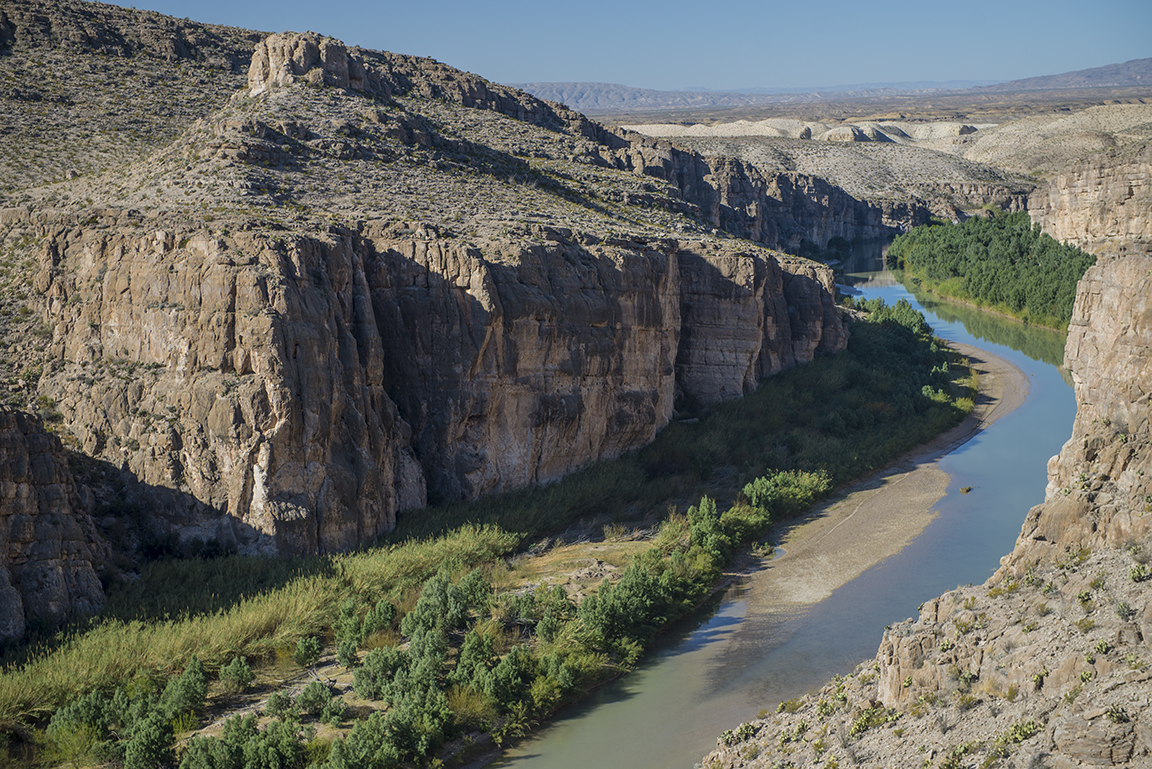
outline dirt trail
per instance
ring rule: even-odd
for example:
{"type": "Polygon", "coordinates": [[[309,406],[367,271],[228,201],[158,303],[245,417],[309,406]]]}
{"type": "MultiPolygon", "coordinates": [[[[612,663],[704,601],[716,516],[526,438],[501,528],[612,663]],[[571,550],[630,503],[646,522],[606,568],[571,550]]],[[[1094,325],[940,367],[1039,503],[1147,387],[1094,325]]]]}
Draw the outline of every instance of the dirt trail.
{"type": "Polygon", "coordinates": [[[976,406],[964,422],[881,471],[853,485],[845,493],[815,509],[803,521],[791,523],[778,541],[785,554],[772,562],[752,579],[746,596],[750,612],[790,611],[820,601],[873,565],[897,553],[914,539],[936,515],[932,508],[946,493],[949,476],[938,467],[938,460],[973,437],[976,433],[1023,404],[1029,390],[1029,379],[1020,369],[1002,358],[968,345],[958,344],[954,346],[968,358],[979,373],[979,395],[976,406]]]}

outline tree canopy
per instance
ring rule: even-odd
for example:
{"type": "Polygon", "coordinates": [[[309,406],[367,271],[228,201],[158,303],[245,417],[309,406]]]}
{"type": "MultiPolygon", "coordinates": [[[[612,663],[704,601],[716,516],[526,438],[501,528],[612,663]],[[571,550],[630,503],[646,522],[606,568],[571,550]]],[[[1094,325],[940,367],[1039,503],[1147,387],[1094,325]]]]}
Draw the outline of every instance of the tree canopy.
{"type": "Polygon", "coordinates": [[[1061,244],[1032,224],[1027,212],[990,217],[974,217],[961,224],[934,224],[922,226],[896,238],[888,250],[889,266],[904,270],[909,277],[938,293],[1003,308],[1013,315],[1043,325],[1066,328],[1071,316],[1077,283],[1096,258],[1072,245],[1061,244]]]}

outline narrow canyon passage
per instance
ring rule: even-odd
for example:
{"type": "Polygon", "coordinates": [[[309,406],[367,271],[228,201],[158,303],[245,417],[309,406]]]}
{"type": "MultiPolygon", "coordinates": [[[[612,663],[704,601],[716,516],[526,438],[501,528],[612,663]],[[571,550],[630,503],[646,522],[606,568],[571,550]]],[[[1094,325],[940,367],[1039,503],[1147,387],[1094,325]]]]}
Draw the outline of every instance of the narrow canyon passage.
{"type": "MultiPolygon", "coordinates": [[[[500,757],[493,766],[521,769],[563,769],[581,767],[690,767],[712,748],[720,733],[822,683],[875,653],[885,625],[913,616],[919,603],[963,583],[985,581],[1011,549],[1029,506],[1043,501],[1047,459],[1057,452],[1069,433],[1076,408],[1071,387],[1051,361],[1060,335],[962,308],[916,300],[874,261],[847,275],[866,298],[913,300],[942,338],[978,348],[985,390],[1002,393],[983,418],[992,423],[958,447],[959,436],[944,437],[872,483],[892,486],[898,493],[877,497],[877,489],[862,488],[856,498],[829,502],[829,507],[843,506],[840,517],[816,517],[810,537],[782,540],[783,557],[730,589],[716,604],[667,633],[636,671],[603,689],[500,757]],[[879,534],[871,546],[859,539],[872,528],[837,522],[886,498],[895,536],[879,534]],[[821,537],[841,537],[858,558],[826,557],[831,548],[818,546],[821,537]]],[[[885,511],[871,510],[882,520],[885,511]]]]}

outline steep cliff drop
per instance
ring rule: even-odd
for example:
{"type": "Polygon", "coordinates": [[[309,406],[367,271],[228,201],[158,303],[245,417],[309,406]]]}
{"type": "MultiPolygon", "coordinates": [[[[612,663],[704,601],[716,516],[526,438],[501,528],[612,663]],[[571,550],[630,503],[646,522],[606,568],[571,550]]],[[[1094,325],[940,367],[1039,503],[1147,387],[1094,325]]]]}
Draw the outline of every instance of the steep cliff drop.
{"type": "Polygon", "coordinates": [[[94,613],[104,602],[104,592],[96,571],[108,565],[109,549],[97,535],[91,516],[92,499],[81,494],[74,482],[59,438],[44,430],[38,420],[23,413],[0,407],[0,643],[21,638],[31,624],[46,631],[73,617],[94,613]]]}
{"type": "Polygon", "coordinates": [[[1152,607],[1147,586],[1152,574],[1152,442],[1149,384],[1152,376],[1152,257],[1103,258],[1081,280],[1065,356],[1074,378],[1078,409],[1072,437],[1050,464],[1046,501],[1029,512],[1014,550],[987,584],[960,588],[923,605],[918,619],[896,624],[887,631],[876,658],[859,666],[851,675],[783,706],[777,714],[728,733],[703,765],[721,767],[769,767],[819,761],[873,767],[936,765],[1029,767],[1152,766],[1152,607]]]}
{"type": "Polygon", "coordinates": [[[645,444],[670,420],[676,394],[704,401],[740,396],[765,376],[844,347],[848,334],[835,308],[830,270],[715,232],[673,180],[616,166],[622,140],[572,112],[426,59],[350,49],[329,37],[274,34],[256,47],[247,85],[228,106],[104,185],[121,204],[71,214],[24,209],[5,212],[42,242],[35,288],[45,299],[51,339],[38,392],[53,400],[84,452],[122,470],[123,491],[107,506],[149,509],[143,535],[216,542],[246,553],[304,554],[348,549],[391,530],[397,514],[436,500],[466,499],[558,478],[574,469],[645,444]]]}
{"type": "Polygon", "coordinates": [[[1070,242],[1092,253],[1101,255],[1152,254],[1152,145],[1141,148],[1099,154],[1065,169],[1045,186],[1030,194],[1028,206],[1031,217],[1049,234],[1061,241],[1070,242]]]}

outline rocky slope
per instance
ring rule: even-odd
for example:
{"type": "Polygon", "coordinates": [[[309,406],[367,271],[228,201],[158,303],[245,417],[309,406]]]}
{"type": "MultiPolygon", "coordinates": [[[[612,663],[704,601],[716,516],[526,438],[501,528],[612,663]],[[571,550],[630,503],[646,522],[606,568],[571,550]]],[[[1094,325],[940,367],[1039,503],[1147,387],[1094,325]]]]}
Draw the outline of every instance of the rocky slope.
{"type": "Polygon", "coordinates": [[[174,534],[183,542],[212,541],[246,552],[315,553],[349,548],[390,530],[397,514],[435,500],[469,498],[547,480],[645,443],[670,420],[677,395],[707,401],[741,395],[764,376],[844,346],[847,333],[833,306],[831,276],[826,269],[727,236],[742,224],[700,158],[601,127],[572,112],[427,59],[352,49],[322,35],[283,35],[266,38],[255,48],[245,89],[168,143],[112,174],[85,175],[21,191],[22,205],[3,211],[13,270],[35,290],[22,301],[40,315],[39,336],[25,344],[41,356],[11,365],[36,383],[23,403],[48,403],[60,417],[58,429],[84,454],[118,470],[118,488],[100,491],[109,531],[137,508],[153,511],[124,537],[129,545],[174,534]]]}
{"type": "Polygon", "coordinates": [[[1046,501],[1029,512],[1014,550],[987,584],[959,589],[922,605],[919,617],[889,628],[875,658],[817,692],[781,705],[778,712],[727,733],[703,766],[755,767],[837,765],[877,766],[1142,767],[1152,764],[1152,612],[1147,583],[1152,574],[1152,444],[1148,390],[1152,353],[1149,298],[1152,294],[1152,257],[1103,258],[1080,282],[1065,358],[1074,378],[1078,409],[1071,439],[1050,462],[1046,501]]]}
{"type": "MultiPolygon", "coordinates": [[[[809,179],[830,183],[837,192],[831,197],[808,193],[807,200],[825,199],[835,209],[845,197],[865,214],[846,224],[838,221],[826,230],[827,217],[793,217],[808,226],[805,238],[822,246],[833,234],[850,239],[905,228],[924,222],[929,214],[953,220],[987,204],[1009,211],[1027,210],[1049,235],[1095,253],[1148,253],[1152,248],[1149,227],[1149,148],[1152,137],[1152,106],[1145,103],[1099,105],[1060,116],[1037,115],[996,124],[928,123],[889,121],[836,124],[827,122],[777,118],[706,125],[658,124],[632,126],[635,130],[667,140],[707,157],[739,157],[759,179],[809,179]]],[[[781,196],[770,192],[765,211],[770,209],[781,196]]],[[[779,242],[794,247],[786,235],[779,242]]],[[[730,198],[738,187],[728,184],[730,198]]],[[[724,161],[708,161],[719,169],[724,161]]]]}
{"type": "Polygon", "coordinates": [[[1094,254],[1152,253],[1152,144],[1144,144],[1139,147],[1101,153],[1064,169],[1029,197],[1028,205],[1031,216],[1046,232],[1059,240],[1070,242],[1094,254]]]}
{"type": "Polygon", "coordinates": [[[104,592],[97,573],[108,566],[109,550],[97,533],[90,515],[95,504],[90,492],[75,485],[60,439],[45,431],[37,418],[0,406],[0,643],[22,637],[30,624],[46,630],[74,616],[91,614],[104,603],[104,592]]]}
{"type": "Polygon", "coordinates": [[[170,141],[189,123],[221,107],[244,80],[252,49],[263,33],[195,22],[93,2],[24,0],[6,0],[0,8],[0,168],[0,194],[18,203],[29,186],[115,169],[170,141]]]}
{"type": "Polygon", "coordinates": [[[754,123],[742,122],[714,125],[640,125],[631,127],[647,136],[660,137],[704,157],[716,173],[739,159],[742,173],[754,181],[741,187],[727,182],[729,199],[755,185],[766,189],[756,202],[781,232],[767,236],[794,250],[804,240],[822,247],[834,236],[848,240],[882,238],[926,222],[931,215],[952,219],[966,215],[962,212],[988,205],[1014,211],[1024,209],[1034,181],[933,148],[945,141],[966,141],[978,128],[959,124],[872,123],[844,125],[785,119],[771,119],[754,123]],[[782,217],[780,210],[793,212],[782,217]]]}

